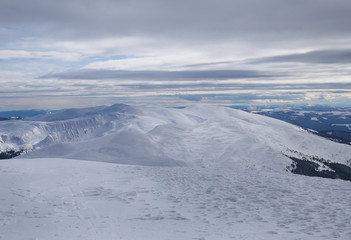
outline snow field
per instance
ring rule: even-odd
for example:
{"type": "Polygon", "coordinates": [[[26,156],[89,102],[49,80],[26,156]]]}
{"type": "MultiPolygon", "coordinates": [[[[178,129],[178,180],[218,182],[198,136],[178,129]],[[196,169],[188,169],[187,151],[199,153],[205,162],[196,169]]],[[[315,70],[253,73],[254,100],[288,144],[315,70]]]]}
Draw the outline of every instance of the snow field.
{"type": "Polygon", "coordinates": [[[293,156],[301,154],[332,160],[351,166],[351,147],[321,138],[293,125],[274,119],[224,107],[194,106],[183,109],[170,109],[154,106],[132,107],[120,104],[107,107],[65,110],[52,115],[42,116],[24,121],[0,121],[0,151],[25,148],[32,151],[18,158],[0,161],[0,239],[95,239],[99,240],[120,239],[126,240],[151,239],[192,239],[196,240],[229,239],[292,240],[319,239],[351,239],[351,186],[349,181],[299,176],[286,171],[293,161],[282,154],[293,156]]]}
{"type": "Polygon", "coordinates": [[[64,159],[14,159],[0,162],[0,213],[0,239],[164,239],[323,239],[351,239],[351,198],[350,194],[351,186],[347,181],[307,177],[269,170],[263,171],[247,167],[228,168],[230,166],[166,167],[135,166],[64,159]]]}

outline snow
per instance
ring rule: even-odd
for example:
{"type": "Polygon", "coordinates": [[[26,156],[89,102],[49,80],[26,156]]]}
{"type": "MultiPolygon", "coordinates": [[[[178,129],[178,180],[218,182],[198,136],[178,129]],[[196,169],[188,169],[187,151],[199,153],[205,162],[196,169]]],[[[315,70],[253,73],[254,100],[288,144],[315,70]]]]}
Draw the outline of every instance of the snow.
{"type": "Polygon", "coordinates": [[[351,235],[350,223],[351,209],[351,184],[347,181],[308,177],[267,170],[263,172],[253,168],[220,166],[204,167],[151,167],[65,159],[17,159],[0,161],[0,239],[134,239],[264,239],[350,239],[351,235]]]}
{"type": "Polygon", "coordinates": [[[151,105],[136,107],[119,104],[108,107],[66,110],[57,113],[24,120],[0,122],[0,151],[12,149],[34,149],[19,158],[0,161],[0,239],[207,239],[351,239],[351,185],[349,181],[295,175],[285,170],[292,162],[288,156],[302,155],[323,158],[350,165],[351,146],[335,143],[310,133],[296,126],[274,119],[229,108],[197,105],[181,109],[170,109],[151,105]]]}
{"type": "Polygon", "coordinates": [[[337,162],[346,163],[350,160],[351,152],[351,147],[334,143],[309,133],[302,129],[293,125],[267,117],[229,108],[221,107],[196,105],[181,109],[170,109],[152,105],[136,107],[119,104],[108,107],[99,107],[84,109],[63,110],[57,113],[38,117],[27,120],[11,122],[0,122],[0,136],[3,143],[0,144],[0,151],[10,150],[35,149],[22,157],[28,158],[49,157],[99,161],[139,165],[160,166],[199,165],[205,166],[227,162],[250,165],[260,168],[274,168],[278,171],[283,171],[289,164],[291,160],[281,154],[290,150],[294,150],[310,156],[314,155],[337,162]]]}

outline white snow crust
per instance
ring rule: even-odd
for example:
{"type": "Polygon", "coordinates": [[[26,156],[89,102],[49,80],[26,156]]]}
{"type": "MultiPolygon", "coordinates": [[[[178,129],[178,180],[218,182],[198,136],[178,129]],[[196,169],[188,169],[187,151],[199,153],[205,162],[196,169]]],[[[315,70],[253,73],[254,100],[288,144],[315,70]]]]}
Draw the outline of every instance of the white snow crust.
{"type": "Polygon", "coordinates": [[[111,162],[137,165],[168,166],[198,165],[207,166],[227,162],[233,164],[243,164],[258,167],[274,168],[279,171],[284,169],[291,161],[280,153],[289,153],[293,150],[311,156],[316,156],[336,162],[350,164],[351,154],[351,146],[338,144],[312,134],[298,127],[275,119],[225,107],[220,107],[196,105],[182,109],[170,109],[152,105],[148,106],[134,107],[121,104],[117,104],[109,107],[97,107],[93,108],[64,110],[54,114],[46,115],[22,121],[6,121],[0,122],[0,151],[25,149],[32,150],[22,157],[26,158],[51,157],[111,162]]]}
{"type": "Polygon", "coordinates": [[[229,108],[197,105],[182,109],[171,109],[155,106],[135,107],[119,104],[108,107],[67,110],[26,120],[0,122],[0,151],[15,149],[33,149],[19,158],[0,161],[0,239],[96,239],[100,240],[109,239],[137,240],[142,239],[195,239],[199,240],[224,239],[308,239],[351,239],[351,183],[347,181],[295,175],[286,171],[286,167],[292,163],[284,154],[292,156],[301,154],[319,157],[350,165],[351,147],[324,139],[293,125],[274,119],[229,108]]]}
{"type": "Polygon", "coordinates": [[[64,159],[42,159],[15,159],[0,161],[0,239],[63,239],[107,240],[112,239],[135,240],[150,239],[157,240],[204,239],[208,240],[229,239],[291,240],[296,239],[339,239],[348,240],[351,236],[350,222],[351,210],[351,184],[347,181],[308,177],[269,170],[261,171],[254,168],[219,166],[201,167],[197,166],[187,167],[153,167],[64,159]]]}

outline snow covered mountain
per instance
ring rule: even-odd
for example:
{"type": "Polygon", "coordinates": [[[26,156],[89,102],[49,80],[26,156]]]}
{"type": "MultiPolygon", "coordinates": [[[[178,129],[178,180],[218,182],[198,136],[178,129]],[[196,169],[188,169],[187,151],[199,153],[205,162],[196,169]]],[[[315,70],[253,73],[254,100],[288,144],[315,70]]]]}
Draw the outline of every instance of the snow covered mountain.
{"type": "Polygon", "coordinates": [[[333,178],[350,179],[351,147],[324,139],[296,126],[274,119],[229,108],[197,105],[182,109],[172,109],[153,106],[137,107],[118,104],[108,107],[104,106],[92,108],[65,110],[24,120],[0,122],[0,152],[26,153],[13,159],[0,161],[0,239],[134,239],[264,239],[351,239],[351,208],[351,182],[333,178]],[[320,178],[297,175],[290,172],[329,178],[320,178]]]}
{"type": "Polygon", "coordinates": [[[51,157],[99,161],[139,165],[166,166],[174,166],[197,165],[206,166],[226,163],[234,165],[241,164],[256,168],[269,168],[281,171],[288,169],[293,170],[304,165],[300,160],[309,161],[307,168],[314,168],[320,172],[326,171],[335,172],[330,162],[342,164],[346,166],[351,166],[351,147],[335,143],[314,135],[296,126],[274,119],[229,108],[197,105],[182,109],[172,109],[153,106],[134,107],[121,104],[117,104],[109,107],[103,106],[91,108],[62,110],[54,114],[41,115],[21,121],[6,121],[0,122],[0,152],[13,151],[26,151],[25,158],[51,157]]]}

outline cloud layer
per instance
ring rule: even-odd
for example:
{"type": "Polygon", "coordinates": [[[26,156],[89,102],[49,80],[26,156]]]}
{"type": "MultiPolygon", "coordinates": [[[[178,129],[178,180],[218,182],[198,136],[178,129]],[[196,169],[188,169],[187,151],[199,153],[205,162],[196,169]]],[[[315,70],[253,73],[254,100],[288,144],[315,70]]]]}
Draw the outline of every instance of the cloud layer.
{"type": "Polygon", "coordinates": [[[240,104],[312,104],[319,103],[344,105],[351,102],[349,90],[351,67],[351,2],[347,0],[288,0],[223,0],[215,2],[207,0],[177,1],[151,0],[100,0],[53,1],[31,0],[0,0],[0,68],[1,100],[0,109],[84,106],[102,104],[110,104],[120,101],[128,103],[146,103],[151,102],[172,106],[186,105],[196,102],[231,105],[240,104]]]}
{"type": "Polygon", "coordinates": [[[312,51],[304,53],[295,54],[291,54],[276,56],[260,58],[252,61],[252,63],[268,63],[272,62],[279,63],[289,62],[304,63],[309,63],[332,64],[351,64],[351,49],[339,49],[337,50],[326,50],[312,51]]]}
{"type": "Polygon", "coordinates": [[[116,70],[107,70],[85,69],[80,70],[73,70],[65,72],[44,75],[39,78],[44,79],[48,78],[65,79],[81,79],[85,80],[94,79],[105,79],[128,80],[143,80],[141,81],[150,80],[156,81],[179,80],[206,80],[210,79],[212,80],[235,79],[257,78],[272,77],[269,73],[265,73],[257,71],[241,70],[204,70],[182,71],[138,71],[116,70]]]}

